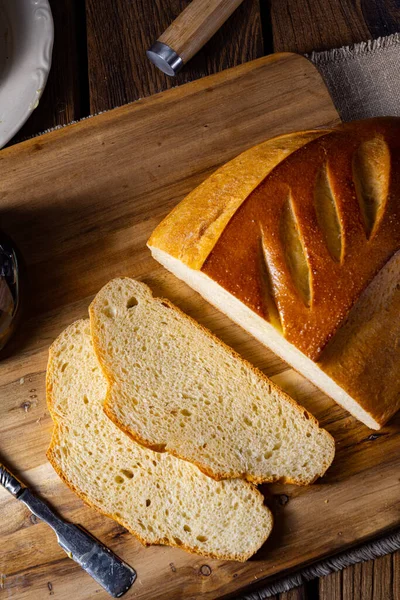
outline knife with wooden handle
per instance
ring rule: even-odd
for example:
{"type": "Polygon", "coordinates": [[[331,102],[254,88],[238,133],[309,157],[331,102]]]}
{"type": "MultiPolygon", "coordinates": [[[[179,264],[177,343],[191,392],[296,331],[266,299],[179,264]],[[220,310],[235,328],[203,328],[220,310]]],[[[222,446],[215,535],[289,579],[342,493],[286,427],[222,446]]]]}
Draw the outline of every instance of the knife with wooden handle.
{"type": "Polygon", "coordinates": [[[180,70],[201,48],[216,32],[244,0],[193,0],[151,47],[146,53],[148,57],[161,71],[170,76],[175,76],[180,70]]]}
{"type": "Polygon", "coordinates": [[[71,558],[76,562],[112,596],[116,598],[120,597],[129,589],[136,579],[136,571],[124,562],[109,549],[83,529],[78,526],[68,523],[55,514],[51,508],[26,487],[0,463],[0,484],[17,499],[23,502],[33,514],[46,523],[55,531],[59,544],[67,554],[71,558]]]}

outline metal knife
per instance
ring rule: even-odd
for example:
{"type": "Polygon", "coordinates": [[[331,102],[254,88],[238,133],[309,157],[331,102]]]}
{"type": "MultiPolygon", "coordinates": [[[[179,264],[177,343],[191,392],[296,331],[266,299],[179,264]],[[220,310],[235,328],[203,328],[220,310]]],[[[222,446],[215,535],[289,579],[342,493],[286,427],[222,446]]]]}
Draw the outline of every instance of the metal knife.
{"type": "Polygon", "coordinates": [[[0,484],[11,494],[27,506],[33,514],[46,523],[55,531],[59,544],[67,554],[71,558],[76,562],[111,595],[116,598],[120,597],[129,589],[136,579],[136,571],[120,559],[105,546],[83,529],[78,526],[68,523],[55,514],[51,508],[28,489],[0,463],[0,484]]]}

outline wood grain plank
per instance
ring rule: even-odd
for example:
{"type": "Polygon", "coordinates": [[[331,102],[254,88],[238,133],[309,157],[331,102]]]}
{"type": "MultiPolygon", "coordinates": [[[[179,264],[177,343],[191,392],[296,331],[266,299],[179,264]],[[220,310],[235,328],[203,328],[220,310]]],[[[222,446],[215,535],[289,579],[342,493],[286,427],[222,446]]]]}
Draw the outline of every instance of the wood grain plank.
{"type": "Polygon", "coordinates": [[[279,600],[313,600],[309,594],[307,592],[307,586],[303,585],[286,592],[279,595],[279,600]]]}
{"type": "Polygon", "coordinates": [[[400,600],[400,550],[392,554],[393,566],[393,596],[394,600],[400,600]]]}
{"type": "Polygon", "coordinates": [[[374,567],[374,561],[368,561],[361,564],[361,575],[360,582],[361,584],[360,589],[361,591],[360,596],[360,600],[372,600],[373,581],[374,567]]]}
{"type": "Polygon", "coordinates": [[[398,1],[394,0],[382,0],[378,2],[375,0],[361,0],[361,6],[363,15],[367,26],[370,32],[372,37],[376,37],[393,34],[399,31],[400,15],[400,5],[398,1]]]}
{"type": "Polygon", "coordinates": [[[357,564],[347,568],[340,572],[334,573],[320,579],[319,587],[320,593],[320,600],[396,600],[396,594],[399,595],[398,580],[398,571],[396,574],[397,563],[399,552],[384,556],[371,561],[357,564]]]}
{"type": "Polygon", "coordinates": [[[314,50],[324,50],[343,46],[363,41],[398,31],[399,27],[400,8],[397,2],[390,0],[359,0],[355,1],[351,0],[291,0],[270,0],[271,16],[274,47],[274,51],[288,51],[304,53],[314,50]]]}
{"type": "Polygon", "coordinates": [[[331,574],[327,576],[320,578],[319,583],[319,600],[343,600],[342,588],[343,586],[343,573],[340,571],[331,574]]]}
{"type": "Polygon", "coordinates": [[[369,561],[364,563],[359,563],[343,570],[343,600],[372,600],[373,561],[369,561]]]}
{"type": "Polygon", "coordinates": [[[373,600],[393,600],[393,579],[392,556],[391,554],[373,560],[374,577],[373,575],[373,594],[372,596],[373,600]]]}
{"type": "Polygon", "coordinates": [[[263,49],[259,5],[258,0],[245,0],[217,33],[192,60],[176,78],[169,78],[152,65],[145,55],[147,49],[188,4],[190,0],[156,0],[152,3],[145,0],[136,0],[132,3],[125,0],[116,0],[111,11],[109,2],[105,0],[86,0],[87,18],[88,54],[90,81],[90,109],[92,113],[110,109],[123,104],[225,69],[262,56],[263,49]]]}
{"type": "Polygon", "coordinates": [[[64,125],[88,115],[87,67],[84,12],[82,3],[75,0],[50,0],[54,23],[54,42],[52,66],[44,92],[39,104],[25,125],[12,140],[11,144],[58,125],[64,125]]]}

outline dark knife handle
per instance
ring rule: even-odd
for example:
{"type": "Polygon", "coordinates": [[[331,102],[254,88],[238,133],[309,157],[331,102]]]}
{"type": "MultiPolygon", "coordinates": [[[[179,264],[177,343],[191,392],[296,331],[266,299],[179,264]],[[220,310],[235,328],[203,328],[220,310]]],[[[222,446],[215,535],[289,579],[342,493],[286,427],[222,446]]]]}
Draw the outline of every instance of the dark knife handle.
{"type": "Polygon", "coordinates": [[[18,480],[15,476],[14,476],[0,463],[0,484],[11,494],[18,499],[19,496],[25,488],[18,480]]]}
{"type": "Polygon", "coordinates": [[[115,598],[119,598],[128,591],[136,579],[136,571],[116,555],[107,547],[82,527],[71,524],[65,524],[64,530],[58,537],[59,544],[67,553],[76,562],[111,595],[115,598]]]}

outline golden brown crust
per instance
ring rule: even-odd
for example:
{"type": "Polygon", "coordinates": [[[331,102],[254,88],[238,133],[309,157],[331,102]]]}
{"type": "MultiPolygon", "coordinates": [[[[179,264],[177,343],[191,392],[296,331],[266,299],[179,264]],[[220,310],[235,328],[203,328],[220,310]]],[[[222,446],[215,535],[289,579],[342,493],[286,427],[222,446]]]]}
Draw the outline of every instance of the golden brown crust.
{"type": "Polygon", "coordinates": [[[237,157],[221,167],[185,198],[158,226],[151,235],[147,244],[165,251],[194,269],[200,269],[224,230],[230,219],[249,195],[277,164],[291,153],[310,141],[328,133],[328,130],[313,130],[303,132],[287,134],[268,140],[244,152],[237,157]]]}
{"type": "Polygon", "coordinates": [[[400,247],[400,179],[397,172],[400,155],[400,119],[383,119],[340,126],[335,132],[311,142],[281,162],[247,199],[231,219],[202,268],[204,272],[262,317],[266,317],[264,305],[265,290],[263,264],[270,276],[274,300],[277,306],[285,338],[313,360],[318,360],[324,347],[347,316],[352,306],[374,276],[400,247]],[[385,203],[369,238],[364,225],[355,186],[354,157],[360,145],[377,138],[382,139],[387,146],[391,159],[391,170],[374,175],[390,181],[385,203]],[[317,182],[323,169],[328,169],[331,195],[335,204],[342,240],[342,251],[338,260],[332,257],[317,215],[317,182]],[[290,260],[297,250],[284,228],[290,228],[289,218],[295,220],[305,258],[304,272],[294,275],[290,260]],[[307,275],[309,279],[309,300],[303,298],[301,288],[307,275]]]}
{"type": "MultiPolygon", "coordinates": [[[[193,192],[163,221],[150,238],[149,245],[164,251],[194,269],[201,270],[262,317],[273,322],[270,304],[276,305],[284,337],[314,361],[319,359],[325,346],[347,317],[353,305],[372,279],[400,247],[400,118],[382,118],[343,125],[304,144],[286,157],[278,152],[270,159],[274,165],[259,185],[250,193],[232,174],[232,162],[219,170],[224,186],[230,176],[235,200],[217,194],[218,179],[208,180],[193,192]],[[370,210],[370,187],[359,180],[365,175],[364,158],[359,154],[362,148],[373,170],[373,184],[380,185],[385,197],[374,218],[375,225],[370,229],[365,216],[370,210]],[[329,239],[333,232],[323,229],[328,225],[319,219],[318,203],[325,201],[328,193],[334,206],[332,219],[337,220],[340,239],[339,255],[335,255],[336,240],[329,239]],[[224,216],[215,218],[213,199],[224,216]],[[322,176],[326,176],[327,186],[321,192],[322,176]],[[208,225],[202,232],[202,212],[208,225]],[[304,256],[300,261],[292,260],[296,253],[304,256]]],[[[256,146],[254,155],[249,150],[243,165],[250,173],[254,168],[260,176],[256,146]]],[[[294,144],[298,133],[278,140],[283,144],[289,140],[294,144]]],[[[267,155],[271,148],[267,144],[263,149],[267,155]]],[[[332,220],[327,229],[335,225],[332,220]]]]}
{"type": "MultiPolygon", "coordinates": [[[[145,447],[158,452],[164,451],[166,444],[156,444],[139,436],[136,432],[131,430],[121,422],[113,410],[110,396],[112,385],[115,384],[112,373],[106,366],[99,341],[96,333],[99,325],[95,309],[96,297],[89,308],[93,346],[97,357],[108,383],[108,389],[104,405],[104,410],[106,414],[113,422],[117,426],[134,441],[145,447]]],[[[319,423],[316,418],[276,385],[262,372],[248,362],[230,347],[194,319],[182,311],[167,299],[153,297],[153,301],[165,304],[179,313],[182,317],[204,333],[233,357],[241,364],[249,368],[259,378],[264,380],[274,392],[295,408],[299,414],[307,415],[309,421],[313,422],[319,428],[319,423]]],[[[257,478],[246,472],[214,472],[208,466],[191,459],[189,462],[196,465],[204,474],[216,480],[231,478],[242,478],[254,484],[279,482],[297,485],[311,484],[318,478],[323,476],[333,461],[335,453],[335,443],[333,438],[327,431],[323,430],[327,438],[332,442],[332,453],[320,473],[311,481],[306,481],[298,479],[273,477],[267,478],[257,478]]],[[[182,460],[188,460],[169,447],[168,453],[182,460]]]]}

